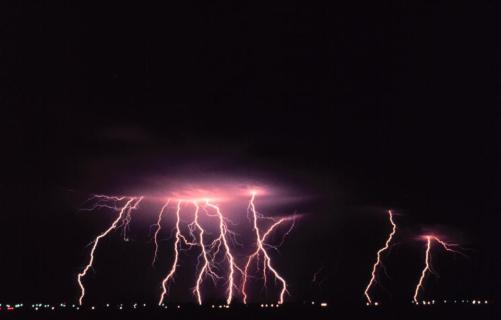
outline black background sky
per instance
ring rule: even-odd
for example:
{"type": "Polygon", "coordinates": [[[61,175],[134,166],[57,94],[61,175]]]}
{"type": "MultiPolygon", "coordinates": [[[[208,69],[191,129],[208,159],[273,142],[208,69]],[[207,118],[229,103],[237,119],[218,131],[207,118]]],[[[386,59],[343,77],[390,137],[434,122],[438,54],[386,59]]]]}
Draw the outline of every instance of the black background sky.
{"type": "MultiPolygon", "coordinates": [[[[471,7],[461,2],[405,3],[387,1],[312,7],[286,2],[264,6],[213,2],[200,5],[188,2],[158,6],[142,4],[78,5],[74,3],[18,4],[8,10],[9,16],[2,24],[2,112],[1,246],[0,259],[2,274],[0,297],[2,301],[74,300],[79,293],[74,278],[86,260],[86,245],[112,217],[78,212],[79,205],[91,193],[125,193],[145,183],[146,178],[183,172],[248,176],[252,179],[276,180],[313,197],[291,209],[308,213],[284,247],[279,265],[291,283],[292,300],[318,298],[359,303],[375,252],[388,231],[384,209],[395,208],[403,231],[387,263],[390,279],[383,280],[385,288],[374,291],[384,300],[408,301],[420,267],[423,247],[412,238],[427,228],[441,229],[465,247],[469,258],[435,257],[441,277],[438,282],[430,281],[428,296],[492,297],[495,293],[497,230],[494,217],[499,213],[500,115],[489,98],[496,81],[494,56],[498,45],[491,38],[493,15],[490,5],[471,7]],[[311,285],[311,275],[321,267],[323,283],[311,285]]],[[[124,245],[117,237],[102,247],[103,254],[89,283],[92,301],[157,299],[156,285],[163,271],[149,269],[151,247],[143,224],[137,227],[136,241],[124,245]]]]}

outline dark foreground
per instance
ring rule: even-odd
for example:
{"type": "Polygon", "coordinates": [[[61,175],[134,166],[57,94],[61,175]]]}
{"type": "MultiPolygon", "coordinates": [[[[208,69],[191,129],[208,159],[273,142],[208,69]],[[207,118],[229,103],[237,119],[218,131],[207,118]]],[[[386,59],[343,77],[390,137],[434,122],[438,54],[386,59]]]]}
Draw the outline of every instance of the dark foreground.
{"type": "Polygon", "coordinates": [[[496,319],[493,305],[474,306],[470,305],[406,306],[366,307],[341,307],[331,306],[327,307],[296,305],[284,305],[277,308],[270,308],[234,306],[230,308],[201,308],[189,306],[175,307],[163,310],[146,308],[134,310],[103,309],[99,310],[40,310],[36,311],[28,309],[24,310],[6,311],[0,313],[0,319],[114,319],[219,319],[264,319],[303,319],[307,320],[326,319],[382,319],[386,320],[393,319],[439,319],[443,320],[450,319],[456,320],[461,319],[475,320],[496,319]]]}

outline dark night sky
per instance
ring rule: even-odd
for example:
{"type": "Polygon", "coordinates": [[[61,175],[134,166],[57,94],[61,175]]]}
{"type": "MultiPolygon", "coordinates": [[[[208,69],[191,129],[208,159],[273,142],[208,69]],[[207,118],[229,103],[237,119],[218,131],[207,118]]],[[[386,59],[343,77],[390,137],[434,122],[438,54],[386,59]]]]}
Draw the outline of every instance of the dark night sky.
{"type": "MultiPolygon", "coordinates": [[[[2,159],[0,235],[1,301],[72,300],[79,295],[74,278],[87,258],[86,244],[110,221],[111,215],[82,213],[77,210],[89,193],[126,193],[148,184],[149,178],[191,171],[202,174],[246,176],[278,182],[309,197],[289,210],[307,213],[284,247],[279,265],[292,284],[292,301],[320,297],[348,303],[360,302],[375,251],[387,235],[385,209],[395,208],[402,231],[386,265],[391,279],[383,280],[386,289],[375,289],[382,300],[408,301],[419,269],[423,247],[412,238],[427,228],[443,230],[466,249],[469,258],[436,257],[437,269],[442,275],[439,281],[430,281],[428,294],[438,296],[493,297],[497,286],[494,280],[498,253],[494,217],[500,213],[500,115],[490,100],[496,82],[495,61],[496,43],[491,40],[494,16],[489,5],[472,7],[460,2],[422,3],[379,2],[339,4],[328,7],[307,7],[288,2],[263,7],[212,2],[202,5],[184,2],[167,6],[111,4],[101,7],[71,3],[19,4],[9,9],[9,18],[2,23],[1,78],[2,159]],[[323,285],[310,285],[312,276],[322,266],[323,285]],[[299,260],[302,254],[309,258],[303,263],[299,260]]],[[[102,247],[104,263],[96,262],[96,275],[89,282],[90,299],[153,300],[161,271],[148,268],[152,248],[147,237],[147,222],[138,221],[134,242],[125,244],[115,237],[102,247]],[[117,273],[111,268],[123,265],[117,273]]]]}

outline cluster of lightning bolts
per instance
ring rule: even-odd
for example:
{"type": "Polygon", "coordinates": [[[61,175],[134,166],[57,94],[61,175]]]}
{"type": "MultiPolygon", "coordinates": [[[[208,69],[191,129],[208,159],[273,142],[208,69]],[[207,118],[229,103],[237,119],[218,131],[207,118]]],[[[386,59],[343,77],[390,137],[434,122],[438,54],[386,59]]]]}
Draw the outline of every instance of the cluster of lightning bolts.
{"type": "MultiPolygon", "coordinates": [[[[434,235],[425,235],[420,237],[426,241],[426,248],[425,253],[424,266],[422,270],[417,284],[414,291],[413,299],[413,303],[419,304],[418,298],[420,293],[423,289],[423,284],[427,274],[429,273],[433,273],[431,262],[431,253],[432,243],[435,242],[448,252],[463,254],[459,251],[452,248],[459,246],[453,243],[448,243],[442,240],[438,237],[434,235]]],[[[377,268],[382,266],[382,255],[390,249],[390,245],[397,230],[397,226],[394,220],[393,212],[389,209],[388,214],[390,223],[392,227],[383,247],[378,250],[376,256],[376,260],[371,269],[371,276],[368,284],[365,289],[364,293],[367,305],[377,304],[379,303],[373,301],[373,299],[369,293],[371,288],[377,281],[377,268]]]]}
{"type": "MultiPolygon", "coordinates": [[[[231,250],[237,242],[236,233],[231,230],[229,226],[233,224],[223,213],[219,206],[207,199],[199,200],[167,199],[158,213],[153,236],[154,250],[152,266],[157,262],[159,251],[159,236],[161,232],[163,218],[173,204],[175,217],[174,238],[172,254],[173,260],[161,283],[161,293],[157,304],[163,305],[169,297],[169,286],[173,281],[179,266],[180,253],[186,248],[199,248],[194,285],[192,292],[198,304],[203,305],[203,285],[205,280],[211,280],[215,286],[221,279],[225,286],[225,298],[227,305],[231,304],[236,295],[240,294],[245,305],[248,301],[248,282],[252,275],[252,262],[257,261],[265,287],[271,274],[280,286],[278,298],[278,304],[283,304],[285,295],[288,293],[286,281],[273,264],[270,250],[278,250],[285,238],[293,228],[296,216],[275,218],[262,216],[256,209],[255,202],[256,192],[251,192],[247,213],[255,238],[255,250],[246,259],[243,267],[239,266],[235,255],[231,250]],[[208,242],[207,232],[201,222],[201,214],[217,222],[217,236],[208,242]],[[277,245],[269,244],[268,238],[278,227],[288,223],[290,228],[284,233],[281,242],[277,245]],[[194,218],[187,226],[187,234],[183,233],[181,217],[186,214],[187,210],[191,211],[189,216],[194,218]],[[261,227],[263,221],[267,221],[266,228],[261,227]]],[[[110,226],[92,241],[88,262],[76,278],[80,289],[80,296],[77,302],[82,306],[86,293],[83,279],[93,267],[95,258],[95,252],[101,240],[106,237],[116,229],[122,229],[124,240],[126,240],[132,211],[138,207],[144,197],[121,197],[101,195],[95,195],[91,198],[94,204],[88,210],[103,208],[111,209],[117,212],[117,216],[110,226]]]]}

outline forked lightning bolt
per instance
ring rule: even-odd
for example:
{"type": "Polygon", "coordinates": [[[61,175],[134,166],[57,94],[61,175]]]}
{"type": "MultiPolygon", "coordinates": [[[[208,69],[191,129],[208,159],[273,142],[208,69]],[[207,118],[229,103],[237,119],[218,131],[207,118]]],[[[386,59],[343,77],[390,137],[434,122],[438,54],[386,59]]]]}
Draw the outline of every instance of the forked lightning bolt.
{"type": "Polygon", "coordinates": [[[388,250],[393,237],[396,233],[397,227],[393,219],[393,214],[391,210],[388,211],[390,224],[392,225],[392,230],[388,236],[384,246],[377,251],[376,262],[372,265],[371,277],[369,282],[364,292],[364,294],[367,300],[368,305],[372,304],[372,300],[370,294],[369,296],[369,291],[372,285],[377,282],[376,279],[376,274],[378,266],[381,264],[381,256],[384,252],[388,250]]]}
{"type": "Polygon", "coordinates": [[[162,305],[165,297],[167,293],[167,288],[169,281],[173,278],[175,273],[178,266],[179,254],[179,250],[181,245],[181,241],[182,241],[189,246],[193,245],[192,243],[188,242],[181,232],[180,225],[180,220],[181,222],[180,216],[182,200],[178,200],[177,204],[176,215],[175,233],[174,252],[174,257],[171,268],[165,277],[162,282],[162,291],[158,305],[162,305]]]}
{"type": "Polygon", "coordinates": [[[196,284],[192,294],[196,295],[197,301],[199,305],[202,305],[202,299],[201,286],[205,275],[208,275],[214,282],[220,278],[214,271],[212,266],[214,262],[210,260],[207,250],[204,238],[204,234],[205,232],[199,221],[199,214],[200,208],[197,202],[194,200],[195,211],[194,224],[199,232],[199,236],[198,240],[201,248],[201,253],[198,259],[199,265],[202,259],[203,263],[201,269],[197,264],[198,274],[196,280],[196,284]]]}
{"type": "MultiPolygon", "coordinates": [[[[263,277],[266,285],[268,269],[281,284],[281,289],[278,301],[281,305],[287,292],[287,283],[274,267],[268,249],[277,250],[294,226],[295,217],[275,218],[264,217],[257,212],[254,203],[256,194],[252,193],[247,214],[251,213],[253,229],[256,239],[256,250],[246,259],[245,270],[238,266],[231,248],[237,243],[237,234],[230,229],[231,220],[224,216],[220,207],[208,199],[168,199],[162,206],[156,217],[155,229],[153,237],[154,251],[152,265],[155,265],[160,253],[159,244],[159,238],[162,228],[162,220],[169,210],[169,204],[176,200],[174,235],[175,239],[173,245],[172,255],[173,259],[169,269],[161,282],[161,293],[158,301],[158,305],[163,305],[169,295],[169,287],[174,279],[179,266],[180,254],[184,248],[200,247],[197,259],[196,271],[192,293],[195,297],[198,304],[202,306],[203,300],[202,286],[206,278],[210,278],[215,286],[223,278],[225,282],[225,300],[227,305],[231,304],[235,297],[235,291],[242,293],[244,303],[247,303],[247,296],[246,287],[249,276],[249,268],[253,260],[262,257],[262,267],[263,277]],[[272,245],[267,243],[267,239],[275,229],[288,221],[292,221],[290,228],[284,235],[279,245],[272,245]],[[216,236],[207,241],[207,233],[201,221],[201,214],[216,220],[217,224],[216,236]],[[187,225],[187,235],[183,234],[181,217],[186,215],[186,207],[194,208],[193,219],[187,225]],[[267,228],[260,230],[259,225],[259,219],[272,222],[267,228]],[[242,283],[241,289],[236,284],[237,275],[241,275],[242,283]]],[[[81,306],[85,295],[85,288],[82,282],[83,278],[93,266],[95,252],[100,241],[111,233],[114,229],[123,228],[124,241],[128,239],[126,234],[131,218],[131,211],[137,208],[143,197],[120,197],[96,195],[91,198],[96,201],[90,210],[105,208],[117,211],[118,215],[109,228],[99,235],[93,241],[88,263],[78,275],[77,280],[81,290],[81,294],[78,301],[81,306]]]]}
{"type": "Polygon", "coordinates": [[[115,229],[119,227],[124,227],[124,234],[125,240],[125,228],[127,228],[130,221],[130,215],[132,210],[136,209],[140,202],[142,201],[143,197],[111,197],[99,195],[92,197],[98,200],[92,209],[100,207],[115,209],[120,212],[109,228],[95,238],[93,242],[89,257],[89,261],[82,271],[78,274],[77,279],[81,292],[78,302],[81,306],[86,292],[82,280],[93,265],[95,257],[94,255],[100,240],[107,236],[109,234],[115,229]],[[116,205],[116,202],[122,201],[128,199],[124,206],[119,209],[116,205]],[[113,207],[109,202],[114,203],[113,207]]]}
{"type": "Polygon", "coordinates": [[[265,247],[265,241],[274,229],[284,222],[292,218],[282,218],[276,221],[263,233],[262,235],[258,225],[258,219],[259,215],[255,207],[255,193],[253,192],[248,207],[250,212],[256,239],[256,249],[252,254],[248,256],[247,261],[244,267],[242,285],[241,289],[244,303],[245,305],[247,302],[248,295],[246,291],[247,282],[249,277],[249,269],[250,265],[255,258],[259,258],[260,253],[263,255],[263,277],[266,284],[267,279],[266,270],[269,269],[274,276],[281,284],[281,289],[278,300],[279,305],[283,303],[285,294],[287,293],[287,282],[272,265],[271,258],[265,247]]]}
{"type": "Polygon", "coordinates": [[[233,234],[228,228],[226,220],[218,206],[211,203],[207,200],[205,203],[207,207],[213,208],[219,221],[218,223],[219,227],[219,237],[214,240],[209,247],[215,248],[214,256],[216,256],[220,249],[221,245],[223,246],[224,254],[225,258],[228,263],[228,268],[229,270],[227,278],[226,302],[229,306],[233,300],[234,278],[235,270],[241,271],[241,269],[236,265],[234,257],[232,253],[229,245],[229,241],[228,237],[233,234]]]}
{"type": "MultiPolygon", "coordinates": [[[[205,275],[209,276],[215,283],[216,280],[221,278],[213,269],[213,265],[215,264],[213,256],[218,252],[212,253],[207,249],[204,237],[205,230],[203,228],[199,220],[200,207],[197,201],[190,201],[194,206],[195,209],[193,221],[188,225],[190,234],[191,242],[181,233],[180,221],[181,223],[181,206],[182,200],[178,200],[178,204],[176,212],[175,240],[174,247],[174,260],[170,270],[162,282],[162,291],[158,305],[162,305],[167,294],[167,288],[169,283],[173,278],[176,272],[178,264],[180,247],[183,242],[187,247],[198,246],[202,249],[198,257],[196,283],[194,288],[192,291],[200,305],[202,304],[202,297],[201,286],[205,275]],[[198,238],[194,235],[194,230],[198,230],[198,238]],[[201,261],[203,261],[201,268],[200,265],[201,261]]],[[[220,230],[220,236],[214,241],[222,241],[226,240],[225,233],[227,227],[223,219],[223,231],[220,230]]],[[[216,247],[217,243],[213,244],[208,247],[212,248],[216,247]]],[[[217,208],[214,204],[210,206],[217,208]]],[[[225,246],[225,250],[230,248],[225,246]]],[[[217,213],[220,213],[219,208],[217,213]]],[[[231,253],[228,254],[232,257],[231,253]]]]}
{"type": "Polygon", "coordinates": [[[413,301],[415,304],[419,304],[418,299],[419,294],[423,287],[423,283],[426,276],[428,272],[432,272],[431,261],[431,253],[432,241],[434,241],[441,245],[446,251],[456,253],[462,253],[458,251],[451,248],[455,246],[456,248],[457,244],[451,244],[444,241],[435,236],[431,235],[425,235],[424,237],[426,241],[425,262],[424,267],[422,271],[418,282],[414,292],[413,301]]]}

